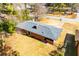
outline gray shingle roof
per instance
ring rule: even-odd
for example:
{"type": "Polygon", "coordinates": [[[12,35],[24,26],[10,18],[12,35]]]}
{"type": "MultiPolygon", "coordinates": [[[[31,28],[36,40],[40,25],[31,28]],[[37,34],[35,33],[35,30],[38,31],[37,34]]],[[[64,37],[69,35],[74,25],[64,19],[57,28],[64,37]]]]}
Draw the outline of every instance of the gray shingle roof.
{"type": "Polygon", "coordinates": [[[28,31],[36,33],[49,38],[55,40],[53,39],[57,39],[58,38],[60,34],[62,29],[61,28],[57,28],[57,27],[45,24],[37,22],[30,21],[26,21],[22,23],[19,23],[16,27],[26,30],[28,30],[28,31]],[[40,29],[36,30],[32,28],[34,26],[38,26],[39,28],[40,29]],[[40,33],[43,32],[44,32],[44,34],[40,33]]]}

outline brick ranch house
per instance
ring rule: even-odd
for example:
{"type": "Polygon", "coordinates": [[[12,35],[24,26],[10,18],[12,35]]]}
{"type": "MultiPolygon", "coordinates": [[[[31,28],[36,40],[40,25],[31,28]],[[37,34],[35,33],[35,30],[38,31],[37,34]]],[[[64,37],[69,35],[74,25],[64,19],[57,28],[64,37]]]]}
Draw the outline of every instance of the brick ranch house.
{"type": "Polygon", "coordinates": [[[33,37],[37,39],[46,43],[48,42],[49,43],[53,44],[53,41],[57,39],[61,33],[62,29],[60,28],[55,27],[50,25],[48,25],[41,23],[33,21],[24,21],[26,22],[19,23],[16,27],[16,31],[19,33],[33,37]]]}

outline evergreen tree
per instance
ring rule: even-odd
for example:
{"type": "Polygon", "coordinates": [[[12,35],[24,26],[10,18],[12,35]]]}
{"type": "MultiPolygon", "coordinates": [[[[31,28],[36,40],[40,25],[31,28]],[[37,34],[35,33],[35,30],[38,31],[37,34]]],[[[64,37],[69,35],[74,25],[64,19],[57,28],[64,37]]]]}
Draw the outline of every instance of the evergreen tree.
{"type": "Polygon", "coordinates": [[[16,12],[13,7],[13,4],[11,3],[1,3],[0,6],[0,13],[5,14],[15,14],[16,12]]]}

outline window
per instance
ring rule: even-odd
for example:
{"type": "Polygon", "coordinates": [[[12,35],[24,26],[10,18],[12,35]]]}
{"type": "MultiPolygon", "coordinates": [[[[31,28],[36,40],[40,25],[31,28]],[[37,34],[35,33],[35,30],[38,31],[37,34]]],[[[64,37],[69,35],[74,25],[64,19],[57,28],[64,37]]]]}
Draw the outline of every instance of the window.
{"type": "Polygon", "coordinates": [[[33,26],[32,28],[37,29],[37,26],[33,26]]]}

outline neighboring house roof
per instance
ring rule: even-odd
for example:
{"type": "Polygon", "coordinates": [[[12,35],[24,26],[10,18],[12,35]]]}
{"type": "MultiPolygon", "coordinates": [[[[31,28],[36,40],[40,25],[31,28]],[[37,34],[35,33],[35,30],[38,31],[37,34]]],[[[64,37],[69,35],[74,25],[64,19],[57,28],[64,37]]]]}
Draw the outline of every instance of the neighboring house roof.
{"type": "MultiPolygon", "coordinates": [[[[19,23],[16,27],[26,30],[37,33],[37,34],[41,34],[40,33],[40,30],[35,31],[31,28],[30,30],[30,28],[33,24],[36,25],[39,25],[45,28],[46,29],[41,30],[41,31],[46,30],[46,32],[50,31],[51,35],[50,33],[50,37],[54,37],[51,39],[57,39],[60,34],[62,29],[61,28],[57,28],[57,27],[45,24],[38,22],[28,21],[26,21],[22,23],[19,23]],[[28,26],[28,24],[29,24],[31,26],[28,26]],[[34,23],[32,24],[29,23],[34,23]],[[47,29],[48,29],[48,30],[47,31],[47,29]],[[38,31],[39,32],[37,32],[37,31],[38,31]]],[[[46,37],[48,37],[47,34],[46,37]]],[[[42,29],[42,28],[41,27],[41,29],[42,29]]],[[[43,34],[42,35],[43,37],[43,34]]],[[[45,36],[45,35],[44,34],[44,36],[45,36]]]]}

